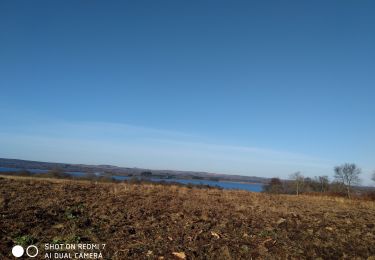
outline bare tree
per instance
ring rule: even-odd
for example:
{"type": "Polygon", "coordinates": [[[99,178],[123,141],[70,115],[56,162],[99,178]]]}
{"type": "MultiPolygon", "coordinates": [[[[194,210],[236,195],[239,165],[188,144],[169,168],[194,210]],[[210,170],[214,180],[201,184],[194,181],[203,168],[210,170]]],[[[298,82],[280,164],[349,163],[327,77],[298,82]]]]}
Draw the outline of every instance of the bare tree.
{"type": "Polygon", "coordinates": [[[328,176],[320,176],[316,177],[316,178],[319,183],[320,188],[320,192],[322,192],[322,193],[327,191],[329,186],[329,180],[328,176]]]}
{"type": "Polygon", "coordinates": [[[340,166],[336,166],[334,169],[335,173],[334,178],[338,181],[342,183],[346,188],[348,198],[351,198],[350,194],[352,185],[354,185],[359,184],[360,180],[359,176],[361,172],[361,169],[359,168],[354,164],[344,163],[346,164],[344,164],[340,166]]]}
{"type": "Polygon", "coordinates": [[[300,173],[302,172],[296,172],[290,175],[290,180],[291,178],[294,182],[294,184],[296,191],[296,195],[299,195],[302,186],[304,181],[304,176],[300,173]]]}
{"type": "Polygon", "coordinates": [[[375,183],[375,171],[374,170],[372,177],[372,179],[375,183]]]}

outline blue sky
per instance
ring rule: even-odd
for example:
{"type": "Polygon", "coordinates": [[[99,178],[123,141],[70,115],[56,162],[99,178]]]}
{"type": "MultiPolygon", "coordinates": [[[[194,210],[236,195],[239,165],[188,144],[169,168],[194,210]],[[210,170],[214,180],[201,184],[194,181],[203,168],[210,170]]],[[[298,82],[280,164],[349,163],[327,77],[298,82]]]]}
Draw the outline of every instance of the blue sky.
{"type": "Polygon", "coordinates": [[[371,1],[96,1],[0,1],[0,157],[76,163],[113,164],[123,166],[165,169],[197,170],[249,175],[287,177],[291,172],[300,171],[309,176],[324,174],[332,176],[334,166],[345,162],[356,162],[363,170],[364,184],[370,184],[369,177],[375,166],[375,15],[375,3],[371,1]]]}

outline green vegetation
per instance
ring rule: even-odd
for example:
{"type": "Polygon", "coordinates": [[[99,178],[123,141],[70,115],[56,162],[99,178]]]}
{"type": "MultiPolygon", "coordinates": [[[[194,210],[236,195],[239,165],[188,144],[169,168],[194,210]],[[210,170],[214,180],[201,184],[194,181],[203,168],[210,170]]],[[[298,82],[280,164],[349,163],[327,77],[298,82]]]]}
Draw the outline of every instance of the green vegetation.
{"type": "Polygon", "coordinates": [[[80,203],[76,205],[71,207],[69,205],[65,211],[65,215],[67,219],[72,220],[73,220],[79,217],[84,211],[84,207],[82,203],[80,203]]]}
{"type": "Polygon", "coordinates": [[[35,239],[33,236],[29,235],[21,235],[16,237],[15,236],[14,243],[18,245],[27,246],[34,243],[35,239]]]}

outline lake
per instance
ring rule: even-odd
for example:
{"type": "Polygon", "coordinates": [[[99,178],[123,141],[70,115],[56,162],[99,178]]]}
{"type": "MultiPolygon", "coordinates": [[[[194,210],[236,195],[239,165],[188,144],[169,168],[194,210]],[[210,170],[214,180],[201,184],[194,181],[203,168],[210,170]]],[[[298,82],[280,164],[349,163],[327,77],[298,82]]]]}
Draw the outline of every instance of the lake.
{"type": "MultiPolygon", "coordinates": [[[[155,182],[174,182],[183,184],[204,185],[212,186],[212,187],[216,186],[220,187],[224,189],[234,189],[250,191],[255,192],[261,192],[263,188],[263,184],[255,183],[244,183],[234,182],[218,181],[206,180],[184,179],[170,179],[152,178],[144,179],[155,182]]],[[[24,169],[12,168],[0,167],[0,172],[9,172],[11,171],[16,172],[24,169]]],[[[66,173],[76,177],[84,177],[88,173],[80,172],[68,172],[66,173]]],[[[26,169],[32,173],[47,173],[49,170],[33,169],[26,169]]],[[[124,180],[128,180],[132,177],[124,176],[112,176],[113,179],[122,181],[124,180]]],[[[95,175],[99,176],[101,174],[97,173],[95,175]]]]}
{"type": "MultiPolygon", "coordinates": [[[[145,179],[148,180],[156,182],[175,182],[183,184],[206,185],[212,186],[216,186],[220,187],[224,189],[237,189],[250,191],[257,192],[261,192],[263,188],[263,184],[251,183],[243,183],[233,182],[217,181],[205,180],[183,179],[170,179],[150,178],[145,179]]],[[[127,180],[131,178],[132,177],[122,176],[113,176],[113,179],[120,180],[127,180]]]]}

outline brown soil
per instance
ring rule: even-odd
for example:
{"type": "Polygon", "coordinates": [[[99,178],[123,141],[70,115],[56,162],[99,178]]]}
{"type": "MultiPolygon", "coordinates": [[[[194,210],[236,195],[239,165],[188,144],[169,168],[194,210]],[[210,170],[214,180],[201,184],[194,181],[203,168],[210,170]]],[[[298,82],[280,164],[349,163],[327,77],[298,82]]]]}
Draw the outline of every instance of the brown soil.
{"type": "Polygon", "coordinates": [[[102,251],[104,259],[196,259],[317,259],[375,259],[375,202],[353,201],[341,198],[277,195],[270,195],[243,191],[211,190],[147,184],[140,185],[120,183],[94,183],[87,181],[80,181],[45,179],[37,179],[22,177],[0,177],[0,259],[13,259],[10,252],[13,244],[34,244],[43,249],[43,243],[107,243],[106,248],[102,251]]]}

